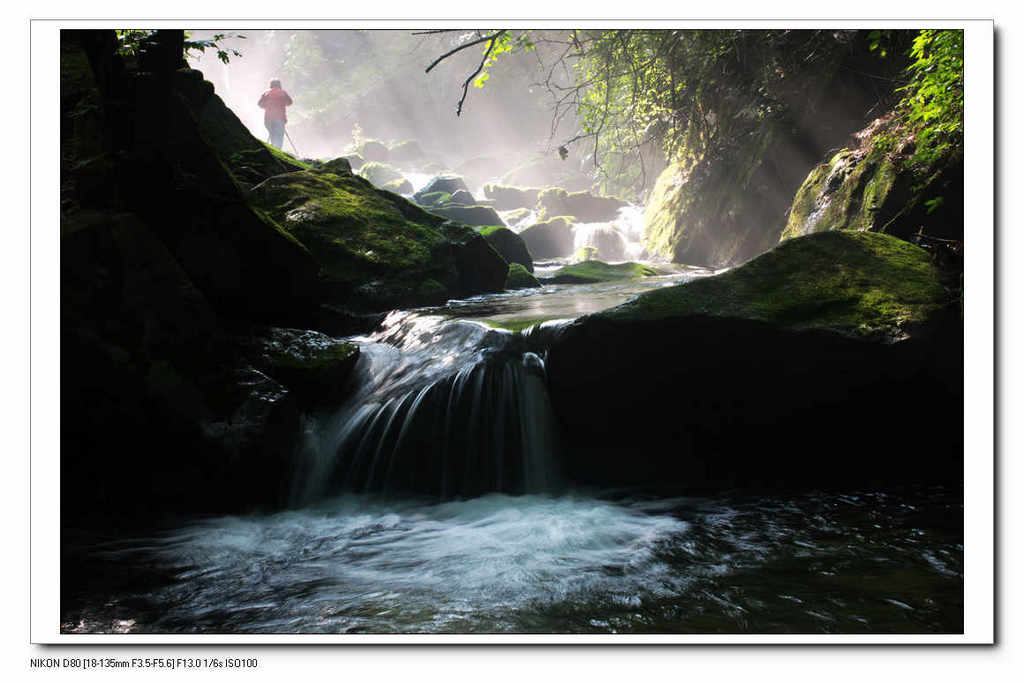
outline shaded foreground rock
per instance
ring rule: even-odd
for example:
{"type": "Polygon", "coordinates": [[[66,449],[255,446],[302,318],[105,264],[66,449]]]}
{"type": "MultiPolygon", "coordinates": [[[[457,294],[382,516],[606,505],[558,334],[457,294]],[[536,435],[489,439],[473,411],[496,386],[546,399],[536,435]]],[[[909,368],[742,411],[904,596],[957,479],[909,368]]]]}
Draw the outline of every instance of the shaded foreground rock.
{"type": "Polygon", "coordinates": [[[888,236],[858,233],[829,233],[792,240],[729,273],[647,293],[614,309],[582,318],[566,328],[550,350],[547,367],[553,404],[566,433],[570,435],[569,476],[594,483],[639,484],[685,489],[773,486],[849,486],[961,480],[963,447],[962,326],[959,310],[940,272],[922,249],[888,236]]]}

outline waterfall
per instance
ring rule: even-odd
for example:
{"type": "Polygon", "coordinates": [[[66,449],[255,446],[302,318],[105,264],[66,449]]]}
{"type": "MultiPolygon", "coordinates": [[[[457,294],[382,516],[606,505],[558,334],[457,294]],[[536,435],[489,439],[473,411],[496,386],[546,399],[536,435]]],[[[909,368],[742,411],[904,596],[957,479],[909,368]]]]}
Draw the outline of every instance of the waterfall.
{"type": "Polygon", "coordinates": [[[482,323],[397,311],[389,315],[378,332],[355,340],[363,350],[356,371],[359,391],[334,412],[306,417],[302,451],[293,486],[293,504],[300,505],[340,490],[390,492],[417,491],[448,498],[492,492],[519,493],[549,491],[556,483],[557,431],[547,392],[543,352],[540,341],[548,333],[542,329],[525,335],[490,328],[482,323]]]}

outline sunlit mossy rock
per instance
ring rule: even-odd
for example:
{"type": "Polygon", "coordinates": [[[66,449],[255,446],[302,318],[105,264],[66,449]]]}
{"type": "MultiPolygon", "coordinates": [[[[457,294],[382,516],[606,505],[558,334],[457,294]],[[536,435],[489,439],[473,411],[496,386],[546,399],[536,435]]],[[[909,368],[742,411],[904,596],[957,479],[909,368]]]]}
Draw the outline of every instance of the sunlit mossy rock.
{"type": "Polygon", "coordinates": [[[542,287],[542,283],[528,270],[518,263],[510,263],[505,288],[508,290],[542,287]]]}
{"type": "Polygon", "coordinates": [[[857,147],[844,149],[813,169],[797,192],[790,209],[787,224],[781,235],[781,240],[831,230],[853,230],[883,232],[908,239],[919,230],[932,237],[960,240],[963,234],[962,199],[963,168],[959,161],[943,159],[925,169],[911,162],[916,143],[913,136],[894,123],[891,115],[876,120],[854,136],[857,147]]]}
{"type": "Polygon", "coordinates": [[[479,205],[463,206],[448,202],[440,206],[432,207],[430,212],[470,226],[480,226],[505,225],[493,207],[479,205]]]}
{"type": "Polygon", "coordinates": [[[377,310],[401,306],[444,302],[446,298],[502,290],[508,265],[482,237],[469,228],[432,215],[395,194],[373,188],[369,182],[355,175],[314,172],[291,173],[271,178],[251,190],[252,202],[311,252],[320,265],[320,279],[329,297],[359,308],[377,310]]]}
{"type": "Polygon", "coordinates": [[[519,234],[524,241],[532,256],[536,259],[546,259],[557,258],[570,255],[573,251],[574,244],[572,226],[574,219],[570,216],[560,216],[541,223],[538,223],[523,230],[519,234]]]}
{"type": "Polygon", "coordinates": [[[532,257],[521,236],[503,226],[484,226],[476,228],[509,264],[519,264],[530,273],[534,273],[534,267],[532,257]]]}
{"type": "Polygon", "coordinates": [[[528,220],[532,213],[531,209],[525,208],[520,208],[507,212],[503,217],[504,222],[508,225],[517,227],[521,225],[524,221],[528,220]]]}
{"type": "Polygon", "coordinates": [[[552,276],[544,278],[544,282],[555,284],[585,284],[655,276],[663,274],[656,269],[643,264],[633,262],[610,264],[596,260],[588,260],[565,266],[556,271],[552,276]]]}
{"type": "Polygon", "coordinates": [[[418,204],[422,197],[436,193],[445,193],[450,196],[460,190],[469,191],[464,179],[460,176],[456,175],[440,175],[433,178],[422,188],[414,194],[414,199],[418,204]]]}
{"type": "Polygon", "coordinates": [[[593,222],[610,221],[616,218],[620,209],[629,204],[618,198],[593,195],[588,191],[569,192],[562,188],[555,187],[543,190],[538,194],[539,220],[545,220],[550,217],[568,215],[575,216],[577,221],[586,223],[593,222]]]}
{"type": "Polygon", "coordinates": [[[568,470],[586,480],[700,489],[751,486],[848,486],[956,479],[962,475],[962,325],[954,287],[925,250],[894,237],[871,233],[836,231],[795,238],[729,272],[647,292],[619,306],[578,319],[562,331],[549,351],[547,367],[553,406],[571,440],[568,470]]]}
{"type": "Polygon", "coordinates": [[[737,164],[714,163],[710,161],[672,163],[661,173],[647,201],[645,212],[644,246],[649,252],[679,263],[711,267],[720,267],[743,262],[770,248],[777,242],[782,229],[787,194],[793,190],[781,188],[770,167],[766,166],[759,150],[752,150],[737,164]]]}
{"type": "Polygon", "coordinates": [[[491,183],[483,185],[484,193],[488,198],[494,200],[494,207],[499,210],[510,210],[524,208],[528,210],[536,206],[541,188],[521,188],[491,183]]]}
{"type": "Polygon", "coordinates": [[[381,187],[386,183],[404,178],[400,171],[388,164],[380,162],[368,162],[359,169],[358,174],[368,180],[376,187],[381,187]]]}
{"type": "Polygon", "coordinates": [[[408,195],[412,194],[414,189],[412,183],[407,179],[401,178],[399,179],[395,179],[384,183],[380,188],[388,191],[403,195],[408,195]]]}

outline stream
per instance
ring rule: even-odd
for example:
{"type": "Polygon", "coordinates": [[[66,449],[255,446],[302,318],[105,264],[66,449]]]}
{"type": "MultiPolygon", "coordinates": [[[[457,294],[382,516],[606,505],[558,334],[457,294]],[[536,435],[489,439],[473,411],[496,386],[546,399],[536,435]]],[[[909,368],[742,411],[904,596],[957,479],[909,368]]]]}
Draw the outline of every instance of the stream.
{"type": "Polygon", "coordinates": [[[951,633],[963,629],[963,491],[932,487],[897,491],[779,492],[769,496],[729,493],[708,497],[658,497],[644,491],[583,489],[562,478],[558,466],[560,436],[545,390],[544,339],[571,318],[612,306],[646,290],[711,274],[707,270],[679,268],[670,275],[616,283],[552,286],[449,302],[445,307],[393,312],[374,333],[352,338],[361,348],[355,395],[338,408],[306,416],[288,510],[271,514],[183,519],[157,531],[105,534],[66,528],[64,546],[82,580],[70,580],[62,596],[62,633],[951,633]]]}

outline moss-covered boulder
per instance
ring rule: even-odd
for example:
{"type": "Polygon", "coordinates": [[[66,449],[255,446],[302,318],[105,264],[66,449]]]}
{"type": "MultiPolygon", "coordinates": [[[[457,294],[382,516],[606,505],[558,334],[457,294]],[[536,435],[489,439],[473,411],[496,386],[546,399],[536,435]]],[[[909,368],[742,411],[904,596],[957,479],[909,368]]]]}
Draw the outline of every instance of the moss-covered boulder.
{"type": "Polygon", "coordinates": [[[407,179],[401,178],[388,181],[381,185],[381,189],[403,195],[408,195],[412,194],[414,189],[412,183],[407,179]]]}
{"type": "Polygon", "coordinates": [[[564,266],[547,278],[543,278],[543,282],[553,284],[580,284],[593,283],[662,275],[660,271],[650,266],[633,262],[610,264],[595,260],[586,260],[581,262],[564,266]]]}
{"type": "Polygon", "coordinates": [[[361,167],[359,171],[359,175],[367,179],[376,187],[381,187],[387,182],[404,179],[401,172],[388,164],[380,162],[368,162],[361,167]]]}
{"type": "Polygon", "coordinates": [[[499,210],[508,210],[524,208],[531,209],[536,206],[541,188],[522,188],[490,183],[483,185],[484,192],[486,196],[494,201],[495,208],[499,210]]]}
{"type": "Polygon", "coordinates": [[[543,221],[551,217],[567,215],[575,216],[577,221],[584,223],[610,221],[616,218],[620,209],[628,205],[628,203],[615,197],[608,197],[596,196],[587,191],[569,192],[562,188],[555,187],[543,190],[538,195],[539,219],[543,221]]]}
{"type": "Polygon", "coordinates": [[[431,208],[431,212],[440,216],[471,226],[482,226],[505,225],[493,207],[478,205],[462,206],[450,203],[431,208]]]}
{"type": "Polygon", "coordinates": [[[522,208],[509,211],[504,214],[503,219],[506,224],[510,226],[518,227],[530,218],[533,213],[531,209],[522,208]]]}
{"type": "Polygon", "coordinates": [[[495,250],[510,264],[518,264],[524,267],[529,273],[533,273],[534,269],[532,257],[522,238],[517,234],[505,227],[499,226],[485,226],[477,228],[478,232],[485,237],[495,250]]]}
{"type": "Polygon", "coordinates": [[[369,182],[355,175],[299,172],[274,177],[252,189],[251,200],[290,236],[305,246],[320,264],[320,280],[329,298],[363,309],[380,310],[393,307],[442,302],[448,298],[502,289],[507,265],[486,241],[466,226],[451,225],[394,194],[373,188],[369,182]]]}
{"type": "Polygon", "coordinates": [[[273,328],[255,338],[251,354],[254,365],[261,371],[295,393],[297,399],[303,407],[314,407],[332,403],[336,404],[352,389],[349,380],[359,356],[359,348],[354,344],[336,339],[315,331],[280,328],[273,328]]]}
{"type": "Polygon", "coordinates": [[[677,263],[713,267],[719,267],[741,263],[773,247],[782,231],[786,196],[793,191],[780,185],[774,165],[766,164],[759,149],[751,149],[740,164],[726,165],[709,160],[672,163],[660,174],[646,204],[644,244],[648,251],[677,263]]]}
{"type": "Polygon", "coordinates": [[[574,247],[572,227],[573,217],[565,216],[559,216],[551,220],[533,225],[519,233],[534,259],[550,259],[571,255],[574,247]]]}
{"type": "MultiPolygon", "coordinates": [[[[315,168],[315,170],[337,174],[352,173],[354,166],[351,157],[338,157],[322,163],[315,168]]],[[[356,165],[361,165],[361,162],[356,165]]]]}
{"type": "Polygon", "coordinates": [[[893,237],[866,233],[832,232],[793,239],[730,272],[648,292],[612,309],[581,318],[564,329],[549,351],[547,368],[553,405],[570,439],[569,471],[585,480],[698,489],[746,486],[880,486],[928,480],[957,481],[962,474],[962,325],[953,287],[924,250],[893,237]]]}
{"type": "Polygon", "coordinates": [[[519,263],[510,263],[506,281],[505,288],[509,290],[542,287],[542,283],[529,271],[519,263]]]}
{"type": "Polygon", "coordinates": [[[451,198],[451,194],[446,192],[430,192],[422,194],[418,193],[414,195],[414,199],[419,206],[430,207],[440,206],[448,203],[451,198]]]}
{"type": "Polygon", "coordinates": [[[927,236],[955,240],[963,240],[963,168],[960,159],[940,159],[927,166],[913,163],[916,139],[890,115],[876,120],[855,135],[856,147],[844,149],[813,169],[797,192],[789,211],[789,216],[781,240],[828,230],[856,230],[882,232],[907,239],[920,230],[927,236]]]}
{"type": "Polygon", "coordinates": [[[467,206],[476,205],[477,203],[472,194],[465,190],[459,190],[452,194],[449,200],[452,204],[467,206]]]}
{"type": "Polygon", "coordinates": [[[440,175],[433,178],[422,188],[414,194],[414,199],[418,204],[421,198],[427,195],[435,193],[445,193],[451,195],[461,190],[470,191],[461,175],[440,175]]]}

